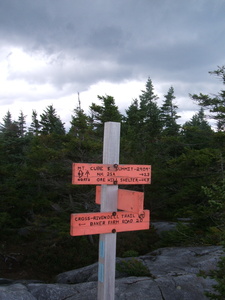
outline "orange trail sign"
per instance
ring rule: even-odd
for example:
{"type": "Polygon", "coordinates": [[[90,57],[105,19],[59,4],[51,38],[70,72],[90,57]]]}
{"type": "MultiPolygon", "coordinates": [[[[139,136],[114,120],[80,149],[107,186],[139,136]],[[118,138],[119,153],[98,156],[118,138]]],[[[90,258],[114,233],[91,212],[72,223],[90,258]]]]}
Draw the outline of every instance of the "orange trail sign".
{"type": "Polygon", "coordinates": [[[144,210],[138,214],[130,212],[121,212],[123,211],[115,212],[100,212],[94,213],[72,214],[71,217],[71,223],[70,232],[71,236],[91,235],[95,234],[112,233],[128,231],[132,231],[149,229],[150,225],[150,214],[149,210],[144,210]]]}
{"type": "Polygon", "coordinates": [[[121,165],[99,164],[75,163],[73,163],[72,170],[72,184],[92,184],[97,185],[101,184],[106,185],[123,185],[123,184],[127,185],[134,184],[134,185],[141,184],[150,184],[151,178],[151,165],[121,165]]]}
{"type": "MultiPolygon", "coordinates": [[[[122,189],[118,189],[118,199],[117,208],[120,210],[128,211],[136,213],[139,213],[143,211],[144,199],[144,193],[142,192],[133,191],[122,189]]],[[[96,202],[97,204],[101,204],[101,186],[96,186],[96,202]]]]}

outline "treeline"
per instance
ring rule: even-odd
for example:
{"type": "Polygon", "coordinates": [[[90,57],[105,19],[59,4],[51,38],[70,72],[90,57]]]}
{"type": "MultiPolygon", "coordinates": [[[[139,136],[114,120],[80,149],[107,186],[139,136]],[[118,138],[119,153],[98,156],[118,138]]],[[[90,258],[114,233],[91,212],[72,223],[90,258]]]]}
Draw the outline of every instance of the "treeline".
{"type": "MultiPolygon", "coordinates": [[[[90,251],[90,247],[96,250],[98,246],[93,237],[71,238],[69,232],[70,214],[77,212],[88,212],[100,210],[95,204],[95,189],[91,186],[72,186],[71,181],[71,162],[102,163],[102,143],[104,123],[108,121],[121,122],[121,141],[120,164],[152,164],[152,184],[148,186],[135,186],[131,188],[145,191],[145,208],[150,209],[152,219],[177,220],[177,218],[191,218],[194,230],[191,234],[196,241],[204,243],[207,235],[207,243],[220,243],[223,238],[225,213],[224,197],[225,193],[224,182],[225,136],[224,130],[225,122],[225,91],[219,91],[217,96],[212,96],[201,94],[189,96],[200,105],[199,111],[184,125],[178,125],[178,108],[175,103],[174,87],[170,88],[159,106],[159,97],[155,94],[152,80],[148,78],[145,89],[141,93],[138,99],[134,99],[126,110],[126,114],[122,116],[112,96],[98,96],[99,104],[92,103],[89,114],[84,113],[79,103],[71,118],[70,127],[67,132],[53,105],[48,106],[40,116],[33,110],[32,123],[26,129],[26,118],[21,111],[17,121],[13,120],[9,111],[3,119],[0,129],[0,210],[1,240],[9,246],[16,240],[31,243],[31,253],[25,263],[46,261],[46,268],[51,264],[52,272],[72,268],[71,261],[78,267],[94,259],[90,251]],[[73,251],[65,261],[61,257],[56,266],[52,260],[66,252],[65,247],[73,247],[73,251]],[[209,125],[204,110],[210,111],[210,117],[216,121],[217,131],[213,130],[209,125]]],[[[225,82],[225,67],[221,67],[213,73],[225,82]]],[[[142,241],[142,246],[132,244],[139,252],[149,251],[147,244],[142,241]]],[[[131,241],[126,244],[121,240],[121,252],[131,248],[131,241]]]]}

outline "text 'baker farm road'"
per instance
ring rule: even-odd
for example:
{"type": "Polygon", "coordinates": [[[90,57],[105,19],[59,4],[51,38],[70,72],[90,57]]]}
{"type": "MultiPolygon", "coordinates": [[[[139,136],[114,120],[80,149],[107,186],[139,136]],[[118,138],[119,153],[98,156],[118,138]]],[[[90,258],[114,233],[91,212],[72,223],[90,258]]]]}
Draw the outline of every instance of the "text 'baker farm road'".
{"type": "Polygon", "coordinates": [[[148,210],[144,210],[140,213],[120,212],[108,212],[72,214],[71,217],[71,235],[73,236],[94,234],[109,233],[140,230],[149,229],[149,224],[150,218],[148,210]]]}
{"type": "Polygon", "coordinates": [[[116,165],[99,164],[77,163],[73,163],[72,170],[72,184],[104,184],[111,185],[134,184],[150,184],[151,178],[151,165],[116,165]]]}

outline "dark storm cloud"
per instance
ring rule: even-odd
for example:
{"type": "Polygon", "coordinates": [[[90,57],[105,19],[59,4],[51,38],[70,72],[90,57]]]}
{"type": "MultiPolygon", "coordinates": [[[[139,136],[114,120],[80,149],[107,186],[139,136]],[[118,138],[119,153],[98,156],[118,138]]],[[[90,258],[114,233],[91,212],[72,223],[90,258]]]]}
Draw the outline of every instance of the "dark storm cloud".
{"type": "Polygon", "coordinates": [[[195,82],[198,77],[207,78],[207,72],[219,65],[224,63],[224,22],[225,0],[192,0],[188,1],[172,0],[155,1],[151,0],[75,0],[40,0],[36,1],[26,0],[0,0],[0,37],[3,44],[21,47],[29,53],[41,53],[48,56],[53,68],[48,70],[44,77],[41,71],[35,74],[21,71],[16,74],[11,74],[12,78],[22,77],[26,80],[30,80],[40,83],[46,80],[61,88],[64,84],[76,84],[83,89],[101,80],[117,82],[130,79],[147,79],[148,76],[152,76],[159,80],[175,81],[180,80],[195,82]]]}

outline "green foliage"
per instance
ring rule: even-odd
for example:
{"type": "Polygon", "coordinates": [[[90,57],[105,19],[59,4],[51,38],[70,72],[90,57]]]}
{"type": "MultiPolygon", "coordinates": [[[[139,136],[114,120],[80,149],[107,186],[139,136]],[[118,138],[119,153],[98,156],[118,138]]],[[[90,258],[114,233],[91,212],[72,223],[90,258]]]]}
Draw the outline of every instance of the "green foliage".
{"type": "Polygon", "coordinates": [[[0,226],[1,230],[5,230],[7,227],[12,225],[11,222],[12,224],[12,220],[10,215],[6,212],[0,212],[0,226]]]}
{"type": "Polygon", "coordinates": [[[203,108],[201,108],[199,112],[192,117],[190,121],[185,122],[185,123],[182,127],[182,132],[183,142],[189,144],[192,148],[193,149],[201,149],[206,148],[211,146],[213,141],[213,132],[209,124],[205,119],[206,119],[203,108]]]}
{"type": "Polygon", "coordinates": [[[190,224],[186,224],[179,222],[174,230],[173,230],[162,232],[161,238],[158,244],[159,247],[163,247],[180,246],[191,245],[199,243],[197,231],[196,233],[195,230],[190,224]]]}
{"type": "Polygon", "coordinates": [[[146,83],[146,88],[142,93],[140,96],[140,107],[139,111],[141,127],[141,134],[142,144],[143,142],[144,146],[150,142],[148,141],[157,138],[161,132],[162,128],[162,122],[160,114],[160,109],[158,106],[157,102],[159,98],[158,97],[154,92],[154,87],[151,79],[149,77],[146,83]]]}
{"type": "MultiPolygon", "coordinates": [[[[208,95],[201,93],[199,95],[195,94],[191,95],[192,99],[196,101],[201,107],[209,109],[210,113],[211,113],[210,117],[216,121],[218,131],[224,131],[225,127],[225,91],[223,90],[218,93],[219,94],[212,97],[208,95]]],[[[215,75],[222,79],[223,83],[224,84],[225,84],[224,75],[225,70],[225,66],[221,66],[223,67],[220,67],[216,70],[210,73],[215,75]]]]}
{"type": "Polygon", "coordinates": [[[40,117],[41,117],[41,121],[40,122],[41,128],[40,132],[45,135],[51,134],[53,133],[58,134],[60,135],[65,134],[65,130],[64,125],[61,120],[59,116],[58,117],[56,111],[53,106],[54,105],[49,105],[40,117]]]}
{"type": "MultiPolygon", "coordinates": [[[[142,255],[154,249],[156,245],[167,246],[194,244],[220,244],[224,241],[225,221],[224,163],[225,151],[225,135],[221,124],[219,132],[214,132],[206,121],[203,108],[180,128],[176,122],[178,117],[176,112],[178,108],[174,103],[175,95],[172,86],[164,97],[161,108],[158,104],[159,97],[155,94],[152,80],[148,78],[145,88],[126,110],[125,117],[120,113],[113,97],[107,95],[99,97],[100,105],[93,103],[90,108],[90,114],[86,114],[81,108],[80,101],[72,116],[71,127],[67,134],[61,120],[52,105],[46,108],[39,118],[35,110],[32,114],[32,123],[26,133],[25,115],[21,112],[16,122],[8,111],[0,127],[0,213],[1,239],[8,249],[23,251],[27,247],[25,265],[33,265],[39,273],[41,265],[45,267],[44,272],[51,274],[91,263],[97,259],[98,237],[69,237],[69,222],[71,213],[98,211],[95,201],[95,186],[75,186],[71,184],[71,167],[73,162],[102,163],[102,143],[104,122],[110,121],[121,122],[121,141],[120,164],[152,164],[152,184],[145,186],[132,186],[133,190],[145,192],[145,208],[151,210],[151,218],[174,220],[182,217],[191,219],[190,224],[178,224],[176,230],[164,234],[160,241],[154,229],[146,231],[118,233],[117,253],[119,257],[142,255]],[[27,233],[20,236],[21,231],[27,233]]],[[[202,107],[216,106],[219,102],[211,102],[211,97],[201,95],[200,103],[202,107]]],[[[224,90],[212,101],[224,100],[224,90]]],[[[222,119],[223,115],[218,110],[212,113],[222,119]]],[[[215,74],[224,77],[224,67],[215,74]]],[[[133,267],[139,268],[135,262],[133,267]]]]}
{"type": "Polygon", "coordinates": [[[144,255],[145,254],[153,249],[154,249],[154,244],[158,241],[159,237],[153,229],[151,230],[145,230],[130,232],[122,232],[118,234],[117,239],[117,256],[122,257],[131,251],[131,254],[136,252],[140,255],[144,255]]]}
{"type": "Polygon", "coordinates": [[[139,255],[137,251],[133,250],[128,250],[123,253],[123,257],[137,257],[139,255]]]}
{"type": "Polygon", "coordinates": [[[37,274],[42,274],[41,277],[47,277],[50,281],[57,274],[62,272],[81,267],[91,264],[97,261],[98,257],[98,243],[97,239],[94,239],[94,242],[90,242],[86,236],[73,238],[69,236],[67,232],[67,237],[52,236],[47,233],[47,236],[43,236],[43,233],[39,233],[39,239],[33,241],[30,247],[30,252],[27,256],[24,263],[26,268],[31,265],[37,274]]]}
{"type": "Polygon", "coordinates": [[[208,203],[211,211],[211,218],[214,223],[218,225],[225,225],[225,182],[223,179],[222,183],[218,184],[213,184],[209,187],[202,187],[204,193],[208,199],[208,203]]]}
{"type": "Polygon", "coordinates": [[[116,269],[120,272],[124,274],[126,274],[126,276],[133,276],[142,277],[146,276],[150,277],[152,276],[150,272],[147,267],[143,264],[143,262],[137,259],[133,258],[125,260],[123,260],[119,263],[116,264],[116,269]]]}
{"type": "Polygon", "coordinates": [[[225,298],[225,257],[222,257],[218,263],[217,268],[216,270],[212,271],[210,277],[215,280],[218,283],[213,286],[215,291],[214,293],[207,292],[205,293],[208,298],[211,299],[220,300],[224,300],[225,298]]]}
{"type": "Polygon", "coordinates": [[[111,96],[105,95],[107,96],[98,96],[98,99],[102,101],[102,105],[98,105],[94,103],[90,106],[91,114],[91,121],[93,125],[93,129],[95,129],[96,133],[102,137],[104,124],[106,122],[112,121],[113,122],[121,122],[122,118],[122,116],[119,111],[117,106],[116,106],[114,98],[111,96]]]}
{"type": "Polygon", "coordinates": [[[164,97],[165,97],[165,99],[161,108],[161,116],[163,124],[164,124],[163,129],[163,133],[168,136],[174,136],[178,135],[179,130],[180,126],[176,123],[176,120],[181,116],[178,116],[176,111],[178,107],[174,104],[174,99],[175,99],[173,86],[172,88],[171,86],[168,92],[164,97]]]}
{"type": "Polygon", "coordinates": [[[179,156],[168,161],[164,168],[160,173],[160,177],[162,181],[162,185],[161,189],[167,194],[167,199],[165,203],[169,209],[173,208],[175,214],[183,208],[192,205],[196,206],[201,203],[205,202],[205,197],[202,190],[201,186],[207,186],[211,182],[218,179],[219,174],[218,169],[219,171],[218,159],[220,154],[217,150],[211,149],[205,149],[197,150],[187,149],[179,156]]]}

